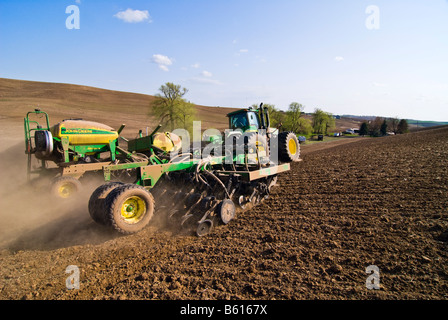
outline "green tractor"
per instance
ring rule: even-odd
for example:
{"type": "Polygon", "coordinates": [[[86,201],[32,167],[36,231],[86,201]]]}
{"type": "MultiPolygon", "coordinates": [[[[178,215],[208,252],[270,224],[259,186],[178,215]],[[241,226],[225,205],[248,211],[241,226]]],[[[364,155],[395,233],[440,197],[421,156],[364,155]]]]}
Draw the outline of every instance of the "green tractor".
{"type": "Polygon", "coordinates": [[[264,107],[262,102],[258,109],[251,108],[238,110],[228,114],[230,131],[226,132],[228,136],[236,135],[238,138],[238,144],[247,146],[252,150],[258,150],[259,153],[263,153],[263,156],[268,157],[271,163],[299,161],[300,155],[300,145],[297,136],[292,132],[279,132],[279,128],[271,128],[268,108],[264,107]]]}

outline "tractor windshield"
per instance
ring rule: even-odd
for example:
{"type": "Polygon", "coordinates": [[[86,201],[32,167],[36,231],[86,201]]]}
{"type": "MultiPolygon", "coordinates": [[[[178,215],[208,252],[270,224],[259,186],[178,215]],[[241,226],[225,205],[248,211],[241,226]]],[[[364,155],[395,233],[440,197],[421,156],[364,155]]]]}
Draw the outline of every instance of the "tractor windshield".
{"type": "Polygon", "coordinates": [[[249,126],[253,126],[257,129],[260,128],[258,118],[255,112],[248,112],[249,126]]]}
{"type": "Polygon", "coordinates": [[[247,127],[248,125],[247,116],[246,118],[246,113],[242,112],[240,113],[239,113],[232,115],[231,120],[231,125],[232,129],[241,128],[241,129],[247,127]]]}
{"type": "Polygon", "coordinates": [[[242,129],[243,131],[250,130],[255,130],[259,129],[259,122],[258,117],[256,113],[252,111],[242,111],[244,112],[240,112],[233,114],[230,118],[230,125],[232,129],[242,129]]]}

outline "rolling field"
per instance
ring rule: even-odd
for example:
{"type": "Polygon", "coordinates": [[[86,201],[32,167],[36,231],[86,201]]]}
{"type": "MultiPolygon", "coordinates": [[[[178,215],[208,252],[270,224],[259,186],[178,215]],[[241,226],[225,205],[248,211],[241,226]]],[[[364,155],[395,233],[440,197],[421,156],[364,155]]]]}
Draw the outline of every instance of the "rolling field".
{"type": "MultiPolygon", "coordinates": [[[[4,147],[0,154],[1,175],[0,196],[0,219],[0,299],[258,299],[262,300],[323,299],[448,299],[448,127],[442,127],[404,135],[371,139],[348,139],[344,141],[307,145],[302,148],[302,162],[292,164],[291,172],[279,175],[278,183],[270,197],[258,206],[240,214],[226,226],[216,227],[211,234],[203,238],[173,232],[153,224],[138,234],[123,236],[104,228],[91,221],[87,207],[90,189],[70,201],[58,201],[49,197],[45,190],[35,190],[25,184],[25,158],[21,121],[28,108],[41,98],[39,92],[29,106],[15,107],[13,97],[0,97],[2,109],[9,107],[0,120],[2,130],[0,140],[4,147]],[[65,269],[71,265],[79,266],[80,273],[80,290],[67,290],[65,269]],[[379,290],[366,289],[366,266],[375,265],[379,270],[379,290]]],[[[114,125],[121,123],[120,113],[112,108],[121,104],[112,99],[109,112],[87,107],[82,111],[86,118],[114,125]]],[[[56,120],[68,117],[56,97],[46,104],[56,120]]],[[[138,119],[130,119],[132,128],[138,128],[138,119]]],[[[81,106],[83,102],[73,102],[74,106],[81,106]]],[[[76,101],[81,93],[75,91],[76,101]]],[[[48,96],[42,93],[42,102],[48,96]]],[[[146,113],[141,111],[142,120],[146,113]]]]}

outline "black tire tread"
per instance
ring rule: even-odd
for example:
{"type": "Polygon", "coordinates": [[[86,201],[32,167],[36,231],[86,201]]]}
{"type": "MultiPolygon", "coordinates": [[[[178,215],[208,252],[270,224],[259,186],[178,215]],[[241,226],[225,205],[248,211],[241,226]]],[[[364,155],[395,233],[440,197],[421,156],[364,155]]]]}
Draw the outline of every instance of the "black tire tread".
{"type": "Polygon", "coordinates": [[[126,184],[116,188],[112,190],[106,198],[105,203],[107,218],[108,222],[114,229],[120,233],[125,234],[131,234],[136,233],[142,230],[149,223],[153,216],[155,208],[155,202],[152,194],[147,191],[144,187],[138,185],[132,184],[126,184]],[[120,198],[124,195],[128,193],[131,195],[133,190],[140,190],[144,192],[140,194],[147,196],[147,201],[150,206],[151,213],[146,213],[147,216],[139,222],[135,224],[131,225],[122,225],[116,218],[116,210],[120,205],[120,198]]]}
{"type": "Polygon", "coordinates": [[[91,218],[97,223],[103,225],[107,225],[107,221],[108,222],[106,209],[105,202],[106,197],[116,188],[124,184],[123,183],[117,182],[109,182],[98,187],[92,194],[89,200],[88,207],[91,218]]]}
{"type": "Polygon", "coordinates": [[[300,145],[296,136],[293,132],[287,131],[285,132],[281,132],[278,136],[278,146],[279,144],[278,152],[278,156],[280,161],[283,162],[292,162],[296,160],[300,157],[300,145]],[[294,139],[297,145],[298,150],[296,154],[294,155],[293,155],[289,152],[288,143],[290,139],[294,139]]]}

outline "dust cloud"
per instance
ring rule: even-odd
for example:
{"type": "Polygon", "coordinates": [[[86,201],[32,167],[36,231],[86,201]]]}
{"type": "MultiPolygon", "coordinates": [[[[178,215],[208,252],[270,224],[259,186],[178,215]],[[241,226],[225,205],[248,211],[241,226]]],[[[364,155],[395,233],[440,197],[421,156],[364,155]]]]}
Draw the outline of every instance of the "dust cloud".
{"type": "MultiPolygon", "coordinates": [[[[68,199],[62,199],[52,196],[50,191],[51,179],[38,179],[32,183],[27,182],[27,156],[24,151],[24,143],[17,142],[0,153],[0,250],[5,249],[13,251],[26,250],[49,250],[67,246],[100,243],[112,239],[118,235],[97,224],[91,219],[88,209],[88,201],[91,193],[98,184],[92,183],[83,186],[83,190],[75,197],[68,199]]],[[[35,158],[32,163],[37,163],[35,158]]]]}

